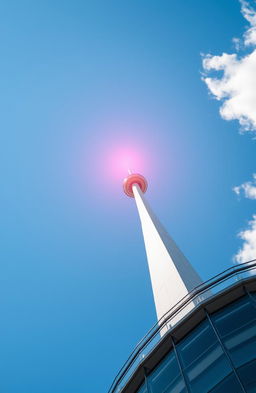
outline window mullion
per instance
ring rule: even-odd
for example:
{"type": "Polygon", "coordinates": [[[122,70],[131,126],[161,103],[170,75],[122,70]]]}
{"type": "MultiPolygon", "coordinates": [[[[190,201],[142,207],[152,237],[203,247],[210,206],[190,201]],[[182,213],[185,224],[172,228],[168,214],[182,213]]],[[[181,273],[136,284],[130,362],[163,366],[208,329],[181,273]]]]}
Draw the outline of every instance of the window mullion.
{"type": "Polygon", "coordinates": [[[180,372],[185,384],[186,388],[188,392],[189,393],[191,393],[191,389],[190,386],[189,381],[186,374],[181,362],[174,340],[172,336],[170,336],[171,338],[172,344],[174,351],[175,355],[179,368],[180,372]]]}
{"type": "Polygon", "coordinates": [[[209,323],[213,330],[222,349],[227,358],[234,373],[239,383],[241,388],[244,393],[247,393],[241,380],[239,376],[231,358],[228,352],[228,351],[223,343],[221,338],[209,314],[208,313],[208,312],[205,308],[205,313],[209,322],[209,323]]]}

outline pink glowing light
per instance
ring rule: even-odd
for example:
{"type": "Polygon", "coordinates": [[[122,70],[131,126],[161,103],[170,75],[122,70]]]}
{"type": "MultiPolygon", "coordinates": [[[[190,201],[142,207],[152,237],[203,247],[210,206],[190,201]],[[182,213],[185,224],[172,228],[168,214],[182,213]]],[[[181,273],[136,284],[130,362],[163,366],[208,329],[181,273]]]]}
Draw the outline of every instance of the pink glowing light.
{"type": "Polygon", "coordinates": [[[128,147],[120,147],[107,152],[106,168],[110,176],[118,179],[122,179],[130,173],[139,172],[143,173],[146,169],[148,164],[147,161],[148,161],[145,153],[143,150],[139,152],[138,148],[128,147]]]}
{"type": "Polygon", "coordinates": [[[92,191],[95,197],[107,200],[108,196],[113,201],[124,197],[122,190],[123,181],[130,173],[138,173],[144,176],[151,183],[157,178],[159,183],[160,163],[164,160],[160,160],[159,157],[165,156],[164,150],[156,136],[149,132],[150,128],[143,129],[134,127],[121,127],[112,124],[111,127],[102,126],[102,136],[100,139],[97,131],[92,139],[86,145],[86,151],[82,151],[81,170],[82,170],[81,179],[84,179],[84,183],[86,187],[86,192],[92,191]]]}

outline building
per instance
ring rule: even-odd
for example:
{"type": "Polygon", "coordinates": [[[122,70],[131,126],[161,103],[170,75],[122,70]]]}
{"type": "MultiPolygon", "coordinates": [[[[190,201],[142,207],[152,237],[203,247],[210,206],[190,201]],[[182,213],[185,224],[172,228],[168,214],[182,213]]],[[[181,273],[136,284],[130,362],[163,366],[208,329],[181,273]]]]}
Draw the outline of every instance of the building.
{"type": "Polygon", "coordinates": [[[131,174],[124,182],[124,190],[127,195],[135,198],[141,221],[158,321],[136,347],[112,383],[109,393],[210,393],[238,393],[243,392],[256,393],[256,260],[235,266],[203,283],[198,275],[155,216],[146,202],[143,195],[147,188],[147,183],[144,177],[138,174],[131,174]]]}

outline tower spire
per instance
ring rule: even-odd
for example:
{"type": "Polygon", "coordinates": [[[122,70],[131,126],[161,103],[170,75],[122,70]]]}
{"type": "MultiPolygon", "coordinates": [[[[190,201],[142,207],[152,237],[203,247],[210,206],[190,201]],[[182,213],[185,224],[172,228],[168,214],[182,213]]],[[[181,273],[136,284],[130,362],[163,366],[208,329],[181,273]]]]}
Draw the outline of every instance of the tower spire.
{"type": "MultiPolygon", "coordinates": [[[[164,315],[187,294],[197,286],[202,283],[200,277],[164,228],[150,208],[143,195],[147,188],[147,181],[142,175],[136,174],[130,174],[124,181],[124,190],[127,195],[135,198],[136,203],[140,218],[144,240],[151,280],[157,316],[158,320],[164,315]]],[[[183,317],[181,312],[179,319],[183,317]]]]}

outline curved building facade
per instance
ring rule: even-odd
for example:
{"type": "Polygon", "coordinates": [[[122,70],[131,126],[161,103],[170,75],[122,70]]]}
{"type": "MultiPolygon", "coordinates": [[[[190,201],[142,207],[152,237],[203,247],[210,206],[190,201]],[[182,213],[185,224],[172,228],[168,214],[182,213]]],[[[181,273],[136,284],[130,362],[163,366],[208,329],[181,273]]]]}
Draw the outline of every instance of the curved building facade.
{"type": "Polygon", "coordinates": [[[204,393],[227,393],[256,392],[256,260],[229,269],[200,286],[193,291],[184,299],[148,333],[137,347],[124,366],[113,383],[109,393],[204,393]],[[160,334],[161,329],[172,320],[177,319],[177,314],[186,308],[189,303],[197,301],[197,306],[188,312],[187,316],[178,321],[175,326],[170,327],[164,335],[160,334]]]}

